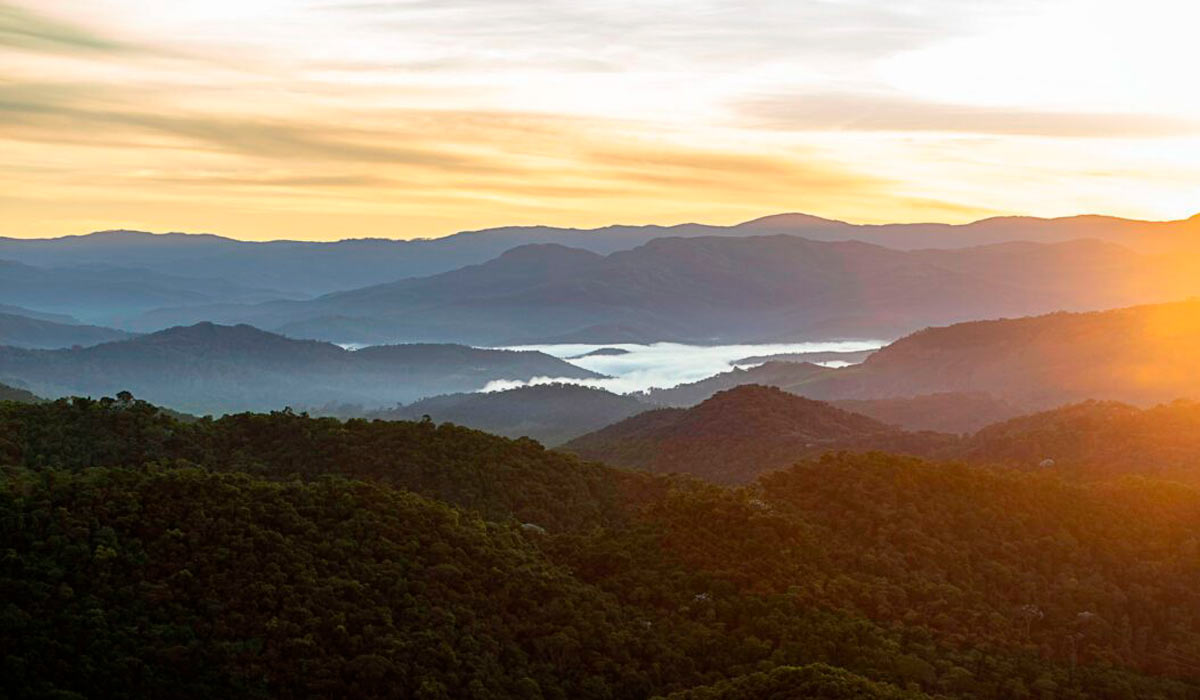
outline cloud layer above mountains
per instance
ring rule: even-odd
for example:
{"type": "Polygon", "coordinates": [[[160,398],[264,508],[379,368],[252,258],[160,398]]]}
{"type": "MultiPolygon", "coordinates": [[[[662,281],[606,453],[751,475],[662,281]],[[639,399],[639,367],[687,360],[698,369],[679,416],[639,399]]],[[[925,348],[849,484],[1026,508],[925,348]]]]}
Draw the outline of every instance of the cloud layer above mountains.
{"type": "Polygon", "coordinates": [[[509,223],[599,225],[616,221],[666,223],[689,219],[729,223],[772,211],[799,210],[859,221],[964,220],[994,213],[1067,214],[1091,210],[1149,219],[1191,215],[1200,183],[1200,104],[1190,86],[1190,37],[1200,11],[1178,2],[957,2],[934,0],[902,4],[844,0],[667,1],[463,0],[214,0],[204,3],[164,3],[147,0],[0,0],[0,181],[7,236],[59,235],[101,228],[205,229],[247,238],[416,237],[509,223]]]}

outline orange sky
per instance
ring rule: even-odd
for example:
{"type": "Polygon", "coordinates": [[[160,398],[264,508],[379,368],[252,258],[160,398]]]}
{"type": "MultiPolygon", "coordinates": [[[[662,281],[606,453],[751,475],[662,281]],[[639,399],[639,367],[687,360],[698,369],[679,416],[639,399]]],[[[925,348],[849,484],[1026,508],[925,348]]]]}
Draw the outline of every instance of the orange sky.
{"type": "Polygon", "coordinates": [[[1130,2],[1054,0],[868,2],[844,0],[639,0],[213,0],[177,3],[154,0],[0,0],[0,236],[57,236],[111,228],[206,231],[248,239],[437,236],[460,230],[512,224],[731,223],[779,211],[800,211],[858,222],[930,220],[959,222],[996,214],[1064,215],[1091,212],[1152,219],[1184,218],[1200,210],[1200,97],[1194,89],[1194,41],[1200,8],[1177,0],[1130,2]]]}

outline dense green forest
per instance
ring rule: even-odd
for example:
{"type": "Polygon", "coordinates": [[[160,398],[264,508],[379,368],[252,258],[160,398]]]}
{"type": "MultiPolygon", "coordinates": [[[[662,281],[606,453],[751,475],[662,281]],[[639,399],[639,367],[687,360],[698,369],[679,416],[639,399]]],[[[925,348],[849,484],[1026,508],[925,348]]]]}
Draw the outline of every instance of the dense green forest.
{"type": "Polygon", "coordinates": [[[1117,402],[1089,401],[1014,419],[986,427],[965,441],[955,452],[963,459],[992,462],[1020,468],[1049,469],[1073,478],[1093,480],[1133,473],[1141,473],[1200,486],[1200,403],[1181,400],[1144,409],[1117,402]]]}
{"type": "Polygon", "coordinates": [[[931,432],[909,432],[823,402],[801,397],[774,387],[750,384],[723,391],[691,408],[665,408],[642,413],[565,443],[563,449],[607,464],[662,473],[686,473],[717,483],[734,484],[751,482],[761,474],[789,466],[801,458],[815,456],[833,450],[882,450],[904,454],[930,455],[949,450],[959,442],[956,436],[931,432]]]}
{"type": "Polygon", "coordinates": [[[870,453],[828,455],[733,490],[693,480],[621,471],[515,440],[433,422],[338,421],[285,413],[181,421],[127,395],[116,399],[0,404],[0,684],[8,697],[100,697],[709,698],[811,697],[1199,698],[1200,682],[1200,494],[1188,487],[1141,478],[1069,483],[1049,473],[989,469],[870,453]]]}

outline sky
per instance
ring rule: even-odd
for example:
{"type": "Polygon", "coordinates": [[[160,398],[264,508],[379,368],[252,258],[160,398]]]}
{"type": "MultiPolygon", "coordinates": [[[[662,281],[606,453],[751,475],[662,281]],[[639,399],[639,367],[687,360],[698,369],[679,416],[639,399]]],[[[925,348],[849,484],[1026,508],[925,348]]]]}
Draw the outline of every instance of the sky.
{"type": "Polygon", "coordinates": [[[117,228],[216,233],[244,239],[417,238],[502,225],[727,224],[791,210],[855,222],[964,221],[1006,214],[1049,216],[1096,213],[1155,220],[1185,218],[1200,211],[1200,91],[1195,90],[1195,28],[1200,25],[1200,4],[1182,0],[906,0],[590,0],[0,0],[0,235],[41,238],[117,228]]]}

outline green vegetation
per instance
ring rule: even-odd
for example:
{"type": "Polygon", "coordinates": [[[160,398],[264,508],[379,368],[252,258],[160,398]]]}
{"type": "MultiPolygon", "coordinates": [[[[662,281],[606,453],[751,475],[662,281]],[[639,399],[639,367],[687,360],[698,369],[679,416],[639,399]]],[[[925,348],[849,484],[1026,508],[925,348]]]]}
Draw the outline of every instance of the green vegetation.
{"type": "Polygon", "coordinates": [[[1186,487],[1143,479],[1069,484],[1046,472],[998,471],[879,454],[833,455],[768,475],[752,486],[733,490],[692,480],[628,473],[542,449],[539,444],[433,423],[319,419],[285,412],[183,422],[127,395],[112,399],[0,405],[0,694],[10,697],[121,697],[686,698],[1195,698],[1200,696],[1200,494],[1186,487]]]}
{"type": "Polygon", "coordinates": [[[1019,468],[1048,469],[1075,479],[1100,480],[1138,473],[1200,486],[1200,403],[1183,401],[1142,409],[1116,402],[1089,401],[1014,419],[987,427],[964,442],[955,452],[961,458],[979,462],[991,462],[1019,468]]]}
{"type": "Polygon", "coordinates": [[[760,700],[767,697],[773,700],[807,700],[811,698],[821,698],[825,700],[859,700],[873,698],[884,700],[913,700],[929,697],[922,693],[901,691],[892,686],[875,683],[845,671],[822,664],[800,667],[779,666],[771,671],[751,674],[710,686],[672,694],[668,700],[760,700]]]}
{"type": "Polygon", "coordinates": [[[1015,417],[1022,412],[1007,402],[983,392],[955,393],[951,392],[879,399],[835,400],[830,403],[844,410],[868,416],[884,423],[915,431],[925,430],[954,434],[966,434],[973,433],[989,425],[1015,417]]]}
{"type": "Polygon", "coordinates": [[[786,467],[804,457],[818,455],[831,450],[885,450],[898,453],[927,455],[949,448],[958,442],[954,436],[927,432],[907,432],[870,418],[789,393],[773,387],[750,384],[723,391],[689,409],[669,408],[643,413],[566,443],[562,449],[616,466],[648,470],[657,473],[687,473],[716,483],[733,484],[750,482],[765,472],[786,467]]]}

